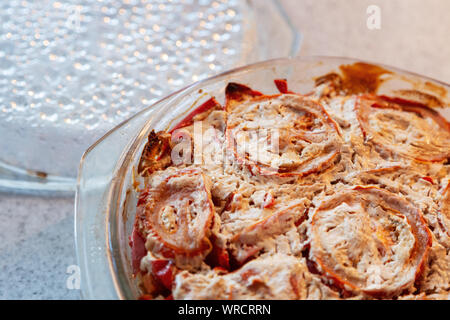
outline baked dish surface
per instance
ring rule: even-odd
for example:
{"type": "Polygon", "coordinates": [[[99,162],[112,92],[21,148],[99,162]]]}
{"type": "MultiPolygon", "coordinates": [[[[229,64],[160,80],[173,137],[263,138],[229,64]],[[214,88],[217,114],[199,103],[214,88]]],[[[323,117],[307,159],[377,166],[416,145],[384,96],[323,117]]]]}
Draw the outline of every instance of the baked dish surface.
{"type": "Polygon", "coordinates": [[[225,101],[221,102],[212,97],[188,114],[170,130],[150,133],[137,170],[144,184],[137,188],[139,195],[133,232],[130,236],[133,270],[142,291],[141,299],[450,299],[450,124],[438,111],[445,105],[376,94],[376,88],[384,71],[379,67],[359,63],[343,67],[344,74],[332,73],[316,79],[315,89],[308,93],[291,92],[285,80],[278,79],[273,82],[281,93],[267,96],[246,84],[229,83],[225,90],[225,101]]]}

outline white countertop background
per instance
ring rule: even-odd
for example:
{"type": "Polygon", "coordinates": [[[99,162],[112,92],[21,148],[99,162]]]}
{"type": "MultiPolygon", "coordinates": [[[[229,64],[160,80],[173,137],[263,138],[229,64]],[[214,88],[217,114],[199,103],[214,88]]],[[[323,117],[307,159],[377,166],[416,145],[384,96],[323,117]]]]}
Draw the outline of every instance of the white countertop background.
{"type": "MultiPolygon", "coordinates": [[[[322,55],[347,56],[390,65],[416,72],[446,82],[450,82],[450,0],[280,0],[294,24],[304,36],[300,55],[322,55]],[[369,5],[378,5],[381,11],[381,28],[377,30],[369,30],[366,25],[368,15],[365,11],[369,5]]],[[[5,193],[0,193],[0,299],[76,299],[80,298],[79,291],[67,289],[66,282],[69,275],[65,272],[69,266],[76,264],[74,244],[73,205],[73,198],[46,198],[5,193]]]]}
{"type": "Polygon", "coordinates": [[[296,0],[280,0],[294,24],[303,35],[304,39],[300,55],[327,55],[351,57],[389,65],[401,68],[450,83],[450,1],[445,0],[296,0]],[[376,5],[380,8],[381,16],[380,30],[368,30],[367,25],[368,15],[366,11],[369,5],[376,5]]]}

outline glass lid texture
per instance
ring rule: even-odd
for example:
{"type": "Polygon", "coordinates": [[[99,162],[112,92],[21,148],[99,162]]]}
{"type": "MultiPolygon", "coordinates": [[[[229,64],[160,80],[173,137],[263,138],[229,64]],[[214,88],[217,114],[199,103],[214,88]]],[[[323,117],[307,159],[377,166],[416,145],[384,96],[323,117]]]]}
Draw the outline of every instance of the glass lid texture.
{"type": "Polygon", "coordinates": [[[258,1],[258,7],[253,7],[243,0],[170,0],[166,1],[144,0],[103,0],[51,1],[11,0],[0,3],[0,127],[0,187],[10,186],[22,189],[45,189],[72,188],[80,157],[85,150],[106,132],[138,111],[186,85],[233,67],[261,59],[291,54],[296,37],[279,11],[277,16],[285,25],[276,20],[279,6],[275,1],[258,1]],[[273,20],[285,42],[280,44],[277,52],[271,52],[257,34],[266,33],[258,20],[265,12],[272,12],[273,20]]]}

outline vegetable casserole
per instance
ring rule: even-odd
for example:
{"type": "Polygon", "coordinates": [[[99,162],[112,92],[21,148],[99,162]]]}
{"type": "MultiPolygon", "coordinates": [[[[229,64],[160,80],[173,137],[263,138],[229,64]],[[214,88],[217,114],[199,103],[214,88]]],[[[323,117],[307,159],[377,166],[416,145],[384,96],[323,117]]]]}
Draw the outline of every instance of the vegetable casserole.
{"type": "Polygon", "coordinates": [[[225,100],[223,104],[212,97],[167,131],[150,133],[137,170],[145,185],[139,192],[134,228],[130,240],[134,272],[140,283],[143,299],[449,299],[450,288],[450,124],[438,111],[445,105],[435,97],[416,92],[411,98],[377,95],[376,89],[387,69],[362,63],[341,67],[342,73],[331,73],[316,79],[315,91],[307,93],[291,92],[285,79],[278,79],[273,82],[281,93],[267,96],[245,84],[229,83],[225,89],[225,100]]]}

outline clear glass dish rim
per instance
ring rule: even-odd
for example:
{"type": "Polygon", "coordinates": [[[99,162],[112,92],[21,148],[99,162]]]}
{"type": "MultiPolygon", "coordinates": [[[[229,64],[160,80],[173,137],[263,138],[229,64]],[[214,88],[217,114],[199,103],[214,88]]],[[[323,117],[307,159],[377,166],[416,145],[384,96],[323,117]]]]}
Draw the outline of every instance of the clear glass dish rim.
{"type": "MultiPolygon", "coordinates": [[[[80,205],[81,180],[83,171],[83,167],[87,157],[98,145],[108,139],[110,135],[119,130],[134,119],[138,118],[151,109],[157,110],[158,107],[174,97],[182,95],[197,87],[221,80],[229,76],[250,71],[284,65],[297,61],[314,63],[323,60],[339,60],[343,64],[347,63],[362,62],[377,65],[399,74],[409,77],[417,78],[423,81],[428,81],[442,86],[448,90],[450,89],[450,84],[422,75],[385,64],[348,57],[316,55],[318,56],[302,56],[272,59],[251,64],[229,70],[211,77],[198,81],[183,88],[169,95],[150,106],[140,111],[130,118],[124,121],[108,132],[90,147],[86,150],[81,159],[77,181],[75,207],[75,235],[76,239],[75,244],[78,264],[83,255],[83,243],[78,231],[81,226],[78,209],[80,205]]],[[[105,191],[106,199],[111,200],[106,202],[106,208],[104,223],[102,227],[105,238],[105,245],[110,274],[105,276],[112,282],[117,298],[121,299],[125,299],[120,283],[119,275],[113,254],[113,243],[111,234],[118,231],[111,229],[111,218],[113,214],[117,215],[121,213],[116,205],[117,199],[112,198],[112,195],[116,194],[120,187],[124,182],[124,177],[116,174],[127,169],[131,161],[129,156],[139,145],[145,137],[139,135],[146,127],[137,128],[134,139],[127,150],[124,150],[117,160],[114,172],[114,176],[119,178],[112,181],[110,185],[105,191]]]]}

